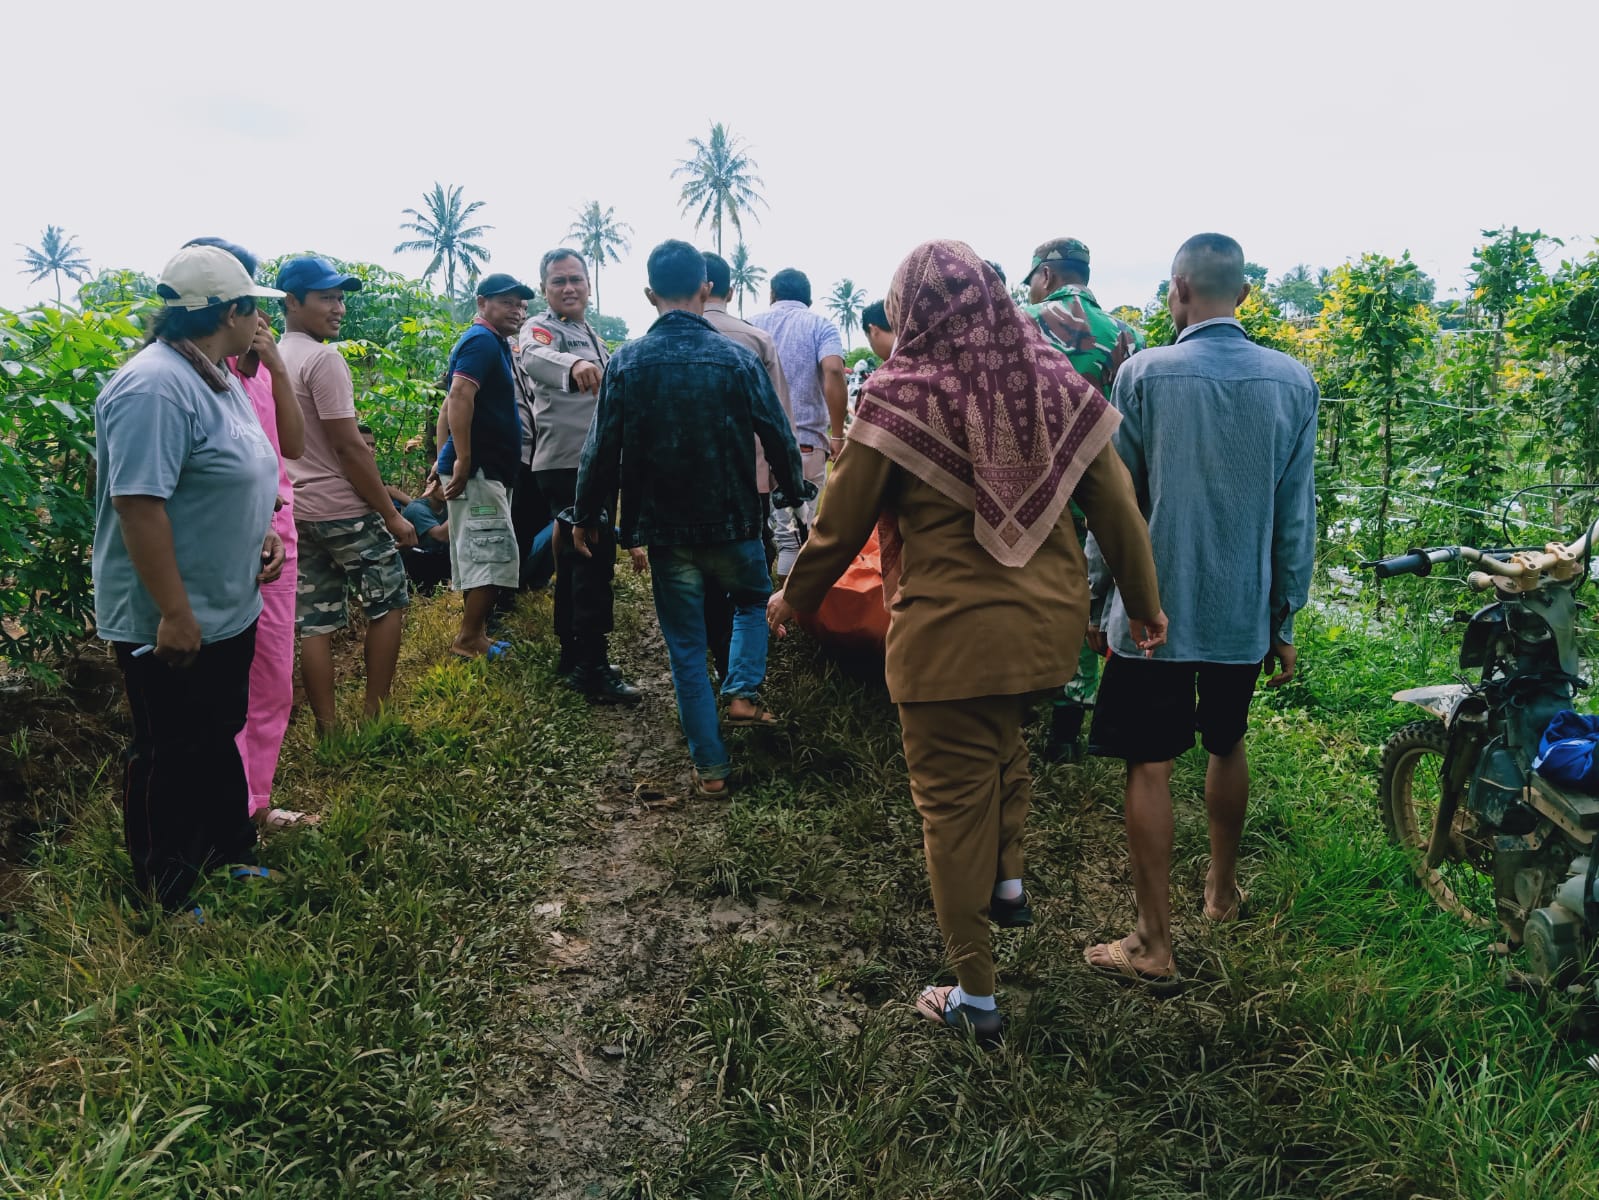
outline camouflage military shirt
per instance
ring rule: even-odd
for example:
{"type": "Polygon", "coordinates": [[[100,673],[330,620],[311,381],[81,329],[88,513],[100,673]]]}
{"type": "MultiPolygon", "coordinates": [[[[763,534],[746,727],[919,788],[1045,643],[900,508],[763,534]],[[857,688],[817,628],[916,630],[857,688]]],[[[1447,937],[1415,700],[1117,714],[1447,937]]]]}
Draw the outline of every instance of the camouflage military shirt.
{"type": "Polygon", "coordinates": [[[1122,363],[1134,353],[1145,348],[1143,336],[1130,325],[1106,313],[1087,286],[1066,285],[1051,294],[1040,304],[1022,306],[1035,319],[1049,342],[1068,356],[1073,366],[1108,399],[1115,376],[1122,363]]]}

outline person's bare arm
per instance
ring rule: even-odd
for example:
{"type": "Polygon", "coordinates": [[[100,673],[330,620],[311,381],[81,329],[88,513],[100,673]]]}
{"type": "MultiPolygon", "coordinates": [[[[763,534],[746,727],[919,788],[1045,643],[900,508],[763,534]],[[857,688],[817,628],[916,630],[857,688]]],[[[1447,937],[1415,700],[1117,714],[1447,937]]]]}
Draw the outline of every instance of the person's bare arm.
{"type": "Polygon", "coordinates": [[[830,452],[835,454],[840,447],[844,434],[848,400],[847,376],[842,357],[830,355],[821,361],[819,368],[821,373],[823,392],[829,416],[830,452]]]}
{"type": "Polygon", "coordinates": [[[383,521],[398,544],[404,548],[418,544],[414,527],[396,512],[380,475],[373,455],[359,431],[357,418],[320,418],[325,435],[338,460],[341,470],[360,496],[383,521]]]}
{"type": "Polygon", "coordinates": [[[456,456],[454,472],[445,489],[446,499],[457,499],[464,495],[467,481],[473,473],[472,450],[472,425],[478,383],[458,371],[453,378],[445,406],[449,428],[454,441],[456,456]]]}
{"type": "Polygon", "coordinates": [[[160,612],[155,655],[174,666],[188,666],[200,651],[202,632],[193,614],[177,562],[172,531],[164,499],[154,496],[116,496],[112,501],[133,568],[160,612]]]}
{"type": "Polygon", "coordinates": [[[298,460],[304,454],[305,436],[304,415],[284,362],[279,353],[271,326],[262,314],[259,319],[255,340],[252,346],[271,378],[276,426],[280,452],[284,459],[298,460]]]}

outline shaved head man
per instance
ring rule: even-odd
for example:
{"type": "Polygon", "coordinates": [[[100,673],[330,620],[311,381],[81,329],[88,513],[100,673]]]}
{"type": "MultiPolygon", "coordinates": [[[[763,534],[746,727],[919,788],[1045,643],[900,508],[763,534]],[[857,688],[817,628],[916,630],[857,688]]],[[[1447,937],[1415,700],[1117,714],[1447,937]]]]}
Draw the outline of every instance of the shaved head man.
{"type": "Polygon", "coordinates": [[[1103,627],[1111,647],[1094,712],[1089,752],[1127,762],[1125,820],[1137,914],[1130,934],[1084,951],[1091,968],[1163,992],[1182,983],[1172,950],[1170,875],[1173,826],[1170,786],[1174,760],[1200,740],[1208,756],[1204,790],[1211,852],[1200,908],[1210,921],[1238,921],[1248,897],[1238,878],[1238,853],[1250,787],[1245,745],[1250,701],[1263,672],[1267,688],[1280,686],[1294,677],[1293,615],[1306,602],[1315,546],[1314,456],[1319,398],[1315,383],[1303,363],[1250,341],[1235,312],[1248,293],[1242,249],[1230,236],[1204,232],[1185,241],[1174,258],[1167,300],[1177,332],[1176,344],[1136,354],[1117,373],[1111,399],[1123,419],[1114,436],[1146,516],[1171,635],[1148,659],[1132,640],[1126,608],[1113,595],[1103,627]]]}
{"type": "Polygon", "coordinates": [[[1171,282],[1168,291],[1168,306],[1172,315],[1176,332],[1180,334],[1189,324],[1196,323],[1191,315],[1202,307],[1208,314],[1224,307],[1228,316],[1245,300],[1250,289],[1244,273],[1244,256],[1240,243],[1224,234],[1202,233],[1189,238],[1179,249],[1173,261],[1171,282]]]}

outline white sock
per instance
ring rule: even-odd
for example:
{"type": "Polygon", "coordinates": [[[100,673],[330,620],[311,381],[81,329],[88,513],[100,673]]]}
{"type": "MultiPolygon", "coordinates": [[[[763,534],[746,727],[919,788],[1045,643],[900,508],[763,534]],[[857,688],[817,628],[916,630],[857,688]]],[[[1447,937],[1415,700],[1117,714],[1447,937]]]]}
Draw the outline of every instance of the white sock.
{"type": "Polygon", "coordinates": [[[946,1004],[946,1009],[953,1009],[962,1004],[966,1004],[981,1010],[992,1011],[997,1007],[994,995],[980,996],[975,996],[965,993],[958,985],[951,991],[946,1004]]]}
{"type": "Polygon", "coordinates": [[[993,895],[1001,899],[1009,901],[1019,900],[1023,894],[1023,887],[1022,882],[1019,878],[999,881],[994,888],[993,895]]]}

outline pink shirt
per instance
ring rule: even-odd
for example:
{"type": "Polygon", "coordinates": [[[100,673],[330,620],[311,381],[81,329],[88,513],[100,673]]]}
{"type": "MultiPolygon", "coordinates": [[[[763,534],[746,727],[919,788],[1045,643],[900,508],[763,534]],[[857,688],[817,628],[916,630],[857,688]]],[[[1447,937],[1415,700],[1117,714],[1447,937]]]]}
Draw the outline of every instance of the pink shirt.
{"type": "Polygon", "coordinates": [[[300,331],[285,333],[278,348],[306,420],[303,455],[289,466],[289,476],[295,485],[296,517],[303,522],[342,520],[371,515],[372,509],[348,479],[323,425],[326,420],[357,418],[351,373],[336,345],[319,342],[300,331]]]}
{"type": "Polygon", "coordinates": [[[261,425],[278,458],[278,494],[283,504],[274,514],[272,526],[290,549],[294,546],[296,539],[293,515],[293,487],[288,475],[277,428],[276,411],[270,371],[263,365],[258,365],[255,375],[246,377],[237,370],[237,358],[228,359],[228,364],[250,401],[261,425]]]}

